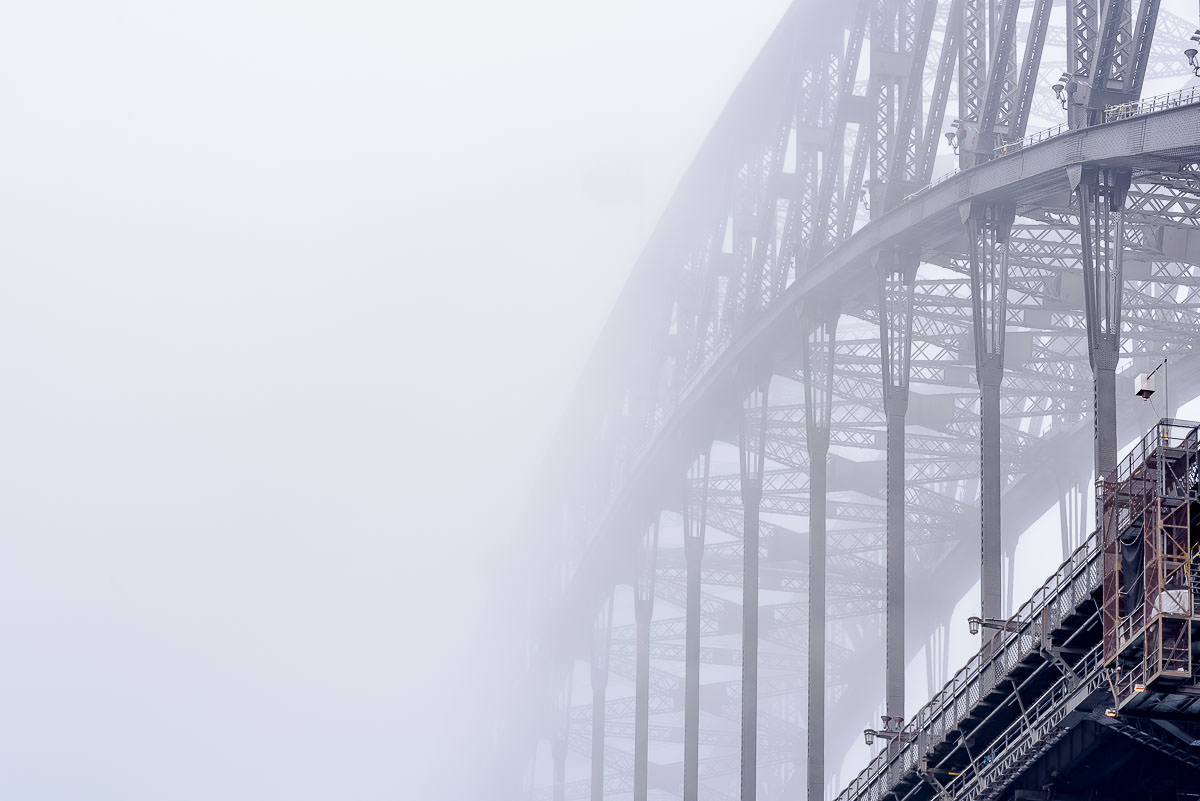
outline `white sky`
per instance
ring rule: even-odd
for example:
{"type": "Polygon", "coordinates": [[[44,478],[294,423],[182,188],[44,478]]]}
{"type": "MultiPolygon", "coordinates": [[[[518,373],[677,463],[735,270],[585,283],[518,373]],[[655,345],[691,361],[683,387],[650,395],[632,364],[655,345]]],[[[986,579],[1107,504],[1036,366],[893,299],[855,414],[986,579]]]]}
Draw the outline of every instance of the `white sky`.
{"type": "Polygon", "coordinates": [[[480,678],[508,633],[486,626],[492,573],[505,573],[503,546],[535,465],[600,326],[674,184],[787,3],[732,0],[406,4],[375,2],[8,2],[0,36],[0,466],[0,796],[25,800],[477,798],[479,733],[490,702],[480,678]]]}

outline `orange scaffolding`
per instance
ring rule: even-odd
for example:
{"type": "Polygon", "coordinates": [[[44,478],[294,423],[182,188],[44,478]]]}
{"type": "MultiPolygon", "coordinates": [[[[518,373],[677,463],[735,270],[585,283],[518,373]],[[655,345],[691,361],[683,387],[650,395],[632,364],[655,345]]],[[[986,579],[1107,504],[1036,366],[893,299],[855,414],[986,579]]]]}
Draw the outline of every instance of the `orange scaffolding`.
{"type": "Polygon", "coordinates": [[[1164,418],[1133,448],[1112,473],[1097,482],[1097,500],[1101,510],[1104,659],[1112,681],[1118,709],[1153,683],[1170,684],[1191,680],[1193,672],[1192,647],[1194,621],[1200,621],[1200,571],[1195,570],[1200,539],[1197,522],[1200,509],[1200,424],[1164,418]]]}

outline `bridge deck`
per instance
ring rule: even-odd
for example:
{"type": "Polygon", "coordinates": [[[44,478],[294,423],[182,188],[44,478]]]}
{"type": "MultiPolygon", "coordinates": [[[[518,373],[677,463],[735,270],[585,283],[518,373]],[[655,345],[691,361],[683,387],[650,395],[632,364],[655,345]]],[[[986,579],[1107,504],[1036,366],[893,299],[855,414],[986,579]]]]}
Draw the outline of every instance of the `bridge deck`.
{"type": "MultiPolygon", "coordinates": [[[[1178,782],[1178,772],[1185,772],[1184,783],[1169,786],[1200,786],[1200,755],[1193,747],[1200,739],[1194,727],[1200,720],[1200,689],[1190,685],[1148,687],[1118,713],[1113,708],[1116,691],[1105,668],[1102,638],[1100,532],[1095,531],[1023,605],[998,634],[986,635],[982,648],[916,715],[894,740],[837,797],[837,801],[921,801],[928,799],[984,801],[1001,797],[1024,798],[1013,786],[1023,783],[1039,789],[1047,776],[1025,777],[1032,767],[1064,740],[1075,738],[1044,774],[1057,778],[1098,748],[1102,733],[1113,733],[1120,742],[1116,764],[1137,754],[1153,763],[1150,772],[1178,782]],[[1129,748],[1132,740],[1145,748],[1129,748]]],[[[1119,791],[1147,770],[1116,772],[1108,789],[1119,791]]],[[[1200,584],[1192,601],[1200,609],[1200,584]]]]}
{"type": "Polygon", "coordinates": [[[945,795],[955,799],[985,799],[994,797],[1014,775],[1054,744],[1066,731],[1064,720],[1096,695],[1108,692],[1102,668],[1099,608],[1101,564],[1098,532],[1094,532],[1025,603],[1009,621],[1010,630],[996,633],[970,660],[906,725],[898,742],[879,754],[837,797],[837,801],[876,801],[891,795],[902,799],[945,795]]]}

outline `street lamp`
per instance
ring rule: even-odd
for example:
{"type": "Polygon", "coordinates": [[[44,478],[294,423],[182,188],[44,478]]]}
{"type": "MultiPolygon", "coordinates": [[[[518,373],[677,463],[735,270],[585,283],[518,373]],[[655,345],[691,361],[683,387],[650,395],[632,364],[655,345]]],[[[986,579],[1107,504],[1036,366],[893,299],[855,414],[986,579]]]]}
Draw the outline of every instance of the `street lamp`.
{"type": "Polygon", "coordinates": [[[1019,631],[1023,622],[1016,620],[1008,620],[989,618],[984,618],[977,616],[970,616],[967,621],[970,634],[975,635],[979,634],[981,628],[986,628],[995,629],[1001,631],[1019,631]]]}
{"type": "Polygon", "coordinates": [[[944,136],[951,147],[955,156],[959,154],[959,148],[957,132],[953,131],[946,131],[944,136]]]}
{"type": "Polygon", "coordinates": [[[891,741],[896,740],[911,741],[913,734],[902,735],[903,717],[884,715],[880,717],[883,723],[883,729],[864,729],[864,741],[869,746],[873,744],[876,737],[891,741]]]}
{"type": "Polygon", "coordinates": [[[1063,110],[1067,109],[1069,98],[1074,90],[1071,77],[1068,73],[1064,72],[1060,76],[1055,84],[1051,87],[1055,95],[1063,110]]]}

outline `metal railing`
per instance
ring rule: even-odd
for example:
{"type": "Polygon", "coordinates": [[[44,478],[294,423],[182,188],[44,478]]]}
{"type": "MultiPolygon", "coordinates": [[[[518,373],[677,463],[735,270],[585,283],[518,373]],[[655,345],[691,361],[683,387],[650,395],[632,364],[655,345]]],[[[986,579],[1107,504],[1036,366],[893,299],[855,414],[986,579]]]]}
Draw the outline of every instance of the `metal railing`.
{"type": "MultiPolygon", "coordinates": [[[[1161,450],[1192,452],[1200,450],[1200,422],[1164,417],[1159,420],[1130,450],[1118,463],[1117,467],[1104,479],[1114,487],[1127,485],[1131,478],[1143,471],[1146,466],[1156,461],[1151,458],[1161,450]]],[[[1155,483],[1151,490],[1164,496],[1173,497],[1181,488],[1166,483],[1166,474],[1154,473],[1155,483]]],[[[1185,491],[1191,490],[1190,486],[1181,489],[1185,491]]]]}
{"type": "MultiPolygon", "coordinates": [[[[1179,107],[1200,102],[1200,86],[1196,86],[1126,103],[1115,104],[1106,108],[1103,115],[1105,123],[1179,107]]],[[[1055,137],[1069,130],[1067,121],[1028,135],[1021,139],[1003,143],[993,149],[993,157],[1000,157],[1012,154],[1055,137]]],[[[931,188],[960,173],[962,169],[955,169],[906,196],[905,200],[911,200],[931,188]]]]}
{"type": "Polygon", "coordinates": [[[836,797],[836,801],[881,801],[904,774],[916,770],[930,748],[941,742],[970,714],[973,709],[1024,657],[1040,648],[1044,637],[1088,599],[1100,583],[1101,556],[1099,532],[1095,531],[1020,608],[1009,621],[1011,630],[996,635],[987,649],[974,655],[937,694],[918,711],[914,719],[902,729],[899,748],[891,755],[884,750],[836,797]]]}
{"type": "Polygon", "coordinates": [[[1116,104],[1106,108],[1104,122],[1109,122],[1171,109],[1200,102],[1200,87],[1191,87],[1183,89],[1125,103],[1116,104]]]}
{"type": "Polygon", "coordinates": [[[1057,136],[1069,129],[1068,123],[1064,122],[1052,127],[1033,133],[1019,140],[1004,143],[993,149],[993,156],[998,157],[1014,153],[1057,136]]]}
{"type": "Polygon", "coordinates": [[[949,797],[962,801],[993,797],[1003,787],[1003,783],[1051,745],[1055,739],[1053,735],[1058,725],[1081,699],[1104,685],[1102,647],[1098,644],[1072,667],[1073,675],[1063,675],[1032,704],[1026,706],[1018,717],[996,738],[989,743],[987,752],[974,759],[942,787],[949,797]]]}
{"type": "Polygon", "coordinates": [[[934,187],[952,178],[962,172],[961,168],[955,168],[955,169],[940,176],[934,179],[928,184],[912,192],[905,197],[905,202],[916,197],[934,187]]]}

